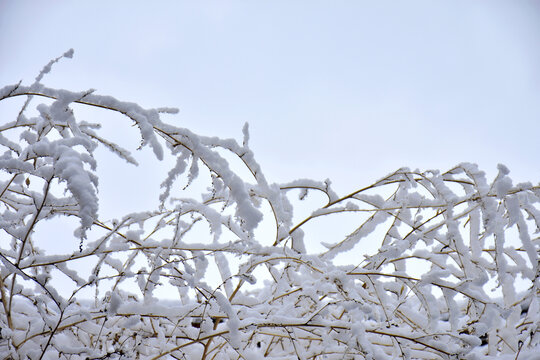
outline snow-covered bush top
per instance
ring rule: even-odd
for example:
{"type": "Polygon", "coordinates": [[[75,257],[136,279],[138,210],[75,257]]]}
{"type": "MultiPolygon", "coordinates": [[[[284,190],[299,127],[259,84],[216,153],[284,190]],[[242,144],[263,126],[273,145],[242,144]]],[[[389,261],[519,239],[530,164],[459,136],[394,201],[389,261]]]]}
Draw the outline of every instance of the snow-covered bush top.
{"type": "Polygon", "coordinates": [[[60,58],[49,62],[31,86],[13,85],[0,89],[0,100],[24,96],[27,100],[13,121],[0,124],[0,352],[2,358],[23,359],[424,359],[533,359],[540,352],[539,309],[540,187],[529,183],[513,184],[504,165],[492,182],[474,164],[461,164],[445,172],[401,169],[343,196],[333,191],[329,181],[297,180],[281,185],[267,180],[248,145],[249,135],[246,125],[242,145],[234,140],[203,136],[161,121],[160,112],[175,113],[175,109],[148,109],[89,91],[80,92],[52,89],[41,84],[41,79],[60,58]],[[127,215],[115,222],[99,218],[95,149],[102,145],[129,163],[138,164],[130,152],[100,135],[100,125],[76,119],[73,103],[121,113],[139,129],[143,146],[150,146],[158,159],[172,155],[176,160],[162,184],[161,207],[127,215]],[[36,246],[36,239],[54,241],[55,234],[37,231],[39,222],[54,218],[78,217],[79,227],[72,239],[81,249],[68,254],[47,254],[36,246]],[[309,251],[310,235],[305,226],[321,219],[346,215],[354,230],[339,241],[325,242],[323,252],[309,251]],[[325,194],[326,202],[301,221],[294,222],[293,209],[313,193],[325,194]],[[191,199],[182,184],[205,180],[209,190],[191,199]],[[163,300],[153,294],[160,285],[176,289],[178,301],[163,300]],[[239,159],[250,175],[240,176],[223,154],[227,153],[239,159]],[[54,284],[58,273],[70,280],[74,290],[67,293],[54,284]],[[89,276],[83,276],[77,265],[81,259],[94,261],[89,276]],[[190,236],[199,222],[206,222],[211,231],[190,236]],[[35,107],[37,116],[26,117],[32,100],[48,99],[35,107]],[[264,218],[275,224],[273,231],[257,231],[264,218]],[[338,265],[337,257],[352,253],[350,265],[338,265]],[[218,285],[212,284],[210,268],[219,270],[218,285]],[[376,244],[378,251],[368,255],[363,244],[376,244]],[[81,295],[90,288],[96,294],[92,300],[81,295]]]}

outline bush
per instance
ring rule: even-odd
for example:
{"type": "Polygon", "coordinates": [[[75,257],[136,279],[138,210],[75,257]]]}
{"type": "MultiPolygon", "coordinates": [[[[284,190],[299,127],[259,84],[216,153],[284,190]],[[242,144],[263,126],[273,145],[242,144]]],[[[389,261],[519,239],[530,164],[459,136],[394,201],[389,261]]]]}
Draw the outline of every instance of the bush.
{"type": "Polygon", "coordinates": [[[22,96],[28,98],[14,121],[0,125],[0,170],[1,229],[0,266],[0,354],[12,359],[166,359],[294,359],[429,359],[532,358],[539,349],[538,261],[540,218],[539,205],[540,187],[527,183],[514,185],[503,165],[491,183],[474,164],[461,164],[446,172],[400,169],[371,184],[345,195],[336,195],[328,181],[297,180],[286,184],[269,183],[250,149],[248,129],[244,127],[244,142],[203,136],[161,121],[160,113],[175,113],[174,109],[147,109],[106,96],[43,87],[40,80],[60,58],[50,62],[30,86],[12,85],[0,89],[0,101],[22,96]],[[142,146],[150,147],[158,159],[172,155],[176,161],[163,182],[159,208],[126,215],[116,222],[98,218],[98,182],[94,152],[101,145],[128,163],[138,163],[129,151],[100,135],[100,124],[80,121],[75,117],[74,104],[120,113],[139,128],[142,146]],[[37,225],[54,218],[77,218],[79,225],[72,238],[81,248],[66,254],[48,254],[37,246],[37,241],[54,241],[55,234],[37,225]],[[337,242],[324,243],[325,251],[309,251],[312,241],[305,226],[324,218],[346,216],[348,225],[355,230],[337,242]],[[314,193],[324,194],[326,203],[295,224],[292,211],[314,193]],[[178,292],[177,301],[155,297],[155,289],[165,285],[178,292]],[[207,183],[199,198],[185,198],[194,180],[207,183]],[[33,98],[48,99],[35,107],[37,116],[26,117],[33,98]],[[231,154],[248,170],[246,177],[231,166],[231,154]],[[88,275],[84,275],[79,263],[83,258],[93,264],[88,275]],[[263,219],[275,225],[271,231],[257,231],[263,219]],[[351,265],[340,265],[336,258],[348,253],[351,265]],[[60,275],[70,280],[71,290],[55,281],[60,275]],[[379,250],[372,254],[365,252],[367,242],[379,250]],[[200,231],[205,221],[210,231],[200,231]],[[88,298],[89,288],[96,296],[88,298]]]}

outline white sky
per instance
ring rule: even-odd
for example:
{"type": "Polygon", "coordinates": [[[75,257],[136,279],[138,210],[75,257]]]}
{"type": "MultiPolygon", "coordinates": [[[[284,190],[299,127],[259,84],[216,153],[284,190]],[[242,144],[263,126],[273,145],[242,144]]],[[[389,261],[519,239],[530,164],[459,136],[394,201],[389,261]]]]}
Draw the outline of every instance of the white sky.
{"type": "MultiPolygon", "coordinates": [[[[201,134],[240,139],[243,123],[250,122],[251,145],[270,182],[284,182],[300,178],[331,179],[340,194],[365,186],[400,167],[446,170],[461,162],[474,162],[494,177],[498,162],[507,165],[515,182],[540,181],[540,3],[533,1],[206,1],[56,1],[0,0],[0,87],[20,80],[29,85],[45,63],[74,47],[75,57],[57,64],[43,80],[44,85],[78,91],[96,88],[98,94],[109,95],[147,107],[178,106],[181,114],[167,119],[201,134]]],[[[142,168],[136,171],[117,162],[100,162],[100,214],[107,218],[141,210],[157,202],[160,182],[169,168],[143,154],[142,168]]],[[[58,246],[78,248],[78,243],[59,241],[62,237],[73,239],[64,219],[59,220],[61,225],[48,224],[58,246]]],[[[117,127],[118,117],[103,118],[116,138],[127,137],[125,127],[117,127]]],[[[13,121],[13,102],[0,104],[0,121],[13,121]]],[[[313,236],[319,241],[326,240],[324,221],[313,236]]],[[[332,233],[335,237],[336,223],[330,223],[332,233]]]]}
{"type": "Polygon", "coordinates": [[[537,184],[540,177],[540,5],[533,1],[212,1],[126,1],[0,1],[0,85],[12,84],[22,79],[29,85],[44,64],[73,46],[75,58],[60,62],[43,81],[45,85],[79,91],[95,87],[99,93],[138,103],[144,107],[175,106],[182,111],[170,120],[203,134],[241,139],[242,124],[250,122],[252,148],[270,181],[282,182],[299,178],[332,179],[341,194],[366,185],[400,167],[446,170],[459,162],[474,162],[493,176],[498,162],[507,165],[515,182],[530,181],[537,184]]]}

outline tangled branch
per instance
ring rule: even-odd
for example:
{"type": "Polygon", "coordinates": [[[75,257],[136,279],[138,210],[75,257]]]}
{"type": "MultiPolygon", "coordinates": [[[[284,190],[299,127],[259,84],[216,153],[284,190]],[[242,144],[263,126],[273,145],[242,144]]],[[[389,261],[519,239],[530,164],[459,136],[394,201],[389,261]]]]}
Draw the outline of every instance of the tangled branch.
{"type": "Polygon", "coordinates": [[[299,180],[280,185],[267,181],[248,144],[247,126],[242,145],[234,140],[203,136],[161,121],[160,112],[175,113],[174,109],[149,109],[93,93],[51,89],[40,84],[46,68],[30,87],[18,84],[0,89],[0,102],[19,97],[28,98],[14,121],[0,125],[0,145],[5,151],[0,157],[0,328],[0,352],[9,358],[122,359],[218,359],[287,358],[310,359],[469,359],[515,353],[517,358],[539,349],[539,273],[540,187],[527,183],[514,185],[503,165],[492,182],[475,165],[463,163],[446,172],[400,169],[371,184],[340,197],[327,181],[299,180]],[[102,145],[130,164],[138,164],[129,151],[100,135],[100,125],[76,120],[73,103],[120,113],[139,128],[142,146],[150,146],[158,160],[168,155],[176,161],[163,182],[160,208],[126,215],[117,223],[99,218],[95,149],[102,145]],[[47,254],[36,246],[36,239],[53,239],[55,235],[40,232],[37,223],[60,217],[80,219],[73,241],[81,241],[81,249],[67,254],[47,254]],[[355,229],[342,239],[324,243],[324,252],[309,251],[312,240],[306,225],[327,217],[338,219],[343,214],[351,214],[346,223],[355,229]],[[325,194],[326,202],[295,223],[294,210],[313,192],[325,194]],[[165,286],[178,291],[177,302],[153,296],[157,287],[165,286]],[[206,183],[208,190],[196,198],[185,197],[194,180],[206,183]],[[58,271],[74,285],[70,294],[54,286],[58,271]],[[242,178],[223,153],[236,157],[251,176],[242,178]],[[87,277],[77,271],[77,261],[85,259],[95,264],[87,277]],[[36,106],[38,116],[27,118],[25,114],[33,98],[46,101],[36,106]],[[273,230],[256,232],[264,219],[271,219],[273,230]],[[378,244],[376,253],[365,252],[366,244],[378,244]],[[92,300],[83,294],[91,288],[96,293],[92,300]],[[199,223],[207,223],[209,232],[200,231],[199,223]],[[338,265],[340,257],[349,260],[348,265],[338,265]]]}

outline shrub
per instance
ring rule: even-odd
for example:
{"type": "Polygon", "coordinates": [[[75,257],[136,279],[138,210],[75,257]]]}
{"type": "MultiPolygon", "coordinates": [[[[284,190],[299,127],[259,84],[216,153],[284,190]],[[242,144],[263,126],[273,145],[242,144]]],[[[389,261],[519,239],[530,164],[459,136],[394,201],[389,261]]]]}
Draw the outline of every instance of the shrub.
{"type": "Polygon", "coordinates": [[[58,59],[49,62],[31,86],[13,85],[0,89],[0,101],[22,96],[28,98],[14,121],[0,125],[0,206],[0,309],[0,354],[12,359],[166,359],[396,359],[476,359],[509,354],[509,359],[532,357],[539,349],[538,261],[540,218],[539,205],[540,187],[527,183],[514,185],[503,165],[492,182],[474,164],[461,164],[445,172],[400,169],[371,184],[340,196],[333,191],[329,181],[298,180],[279,185],[268,181],[250,149],[247,125],[242,144],[230,139],[202,136],[162,121],[159,113],[175,113],[174,109],[148,109],[107,96],[47,88],[40,81],[58,59]],[[172,155],[176,161],[163,182],[159,208],[126,215],[116,222],[98,217],[99,199],[95,149],[102,146],[129,163],[138,163],[129,151],[100,135],[100,124],[78,121],[74,104],[120,113],[140,130],[141,146],[150,147],[158,159],[172,155]],[[72,238],[81,248],[66,254],[48,254],[37,246],[36,241],[54,241],[55,234],[41,230],[37,224],[56,218],[77,218],[79,225],[72,238]],[[324,218],[345,216],[353,231],[338,241],[324,243],[325,251],[309,251],[312,240],[305,226],[324,218]],[[327,201],[299,222],[294,222],[293,210],[314,193],[323,194],[327,201]],[[204,182],[208,188],[196,199],[181,185],[196,181],[204,182]],[[168,286],[178,292],[177,302],[154,296],[157,286],[168,286]],[[26,117],[33,99],[49,99],[36,106],[37,116],[26,117]],[[245,177],[231,166],[231,155],[249,171],[245,177]],[[88,275],[83,275],[79,263],[83,258],[93,263],[88,275]],[[59,275],[71,280],[72,291],[54,281],[59,275]],[[264,219],[274,224],[271,231],[256,231],[264,219]],[[335,260],[348,253],[349,266],[335,260]],[[208,234],[196,228],[201,222],[209,226],[208,234]],[[374,253],[365,252],[367,242],[379,250],[374,253]],[[218,285],[212,284],[217,276],[208,269],[220,271],[218,285]],[[96,294],[92,299],[83,294],[90,288],[96,294]]]}

